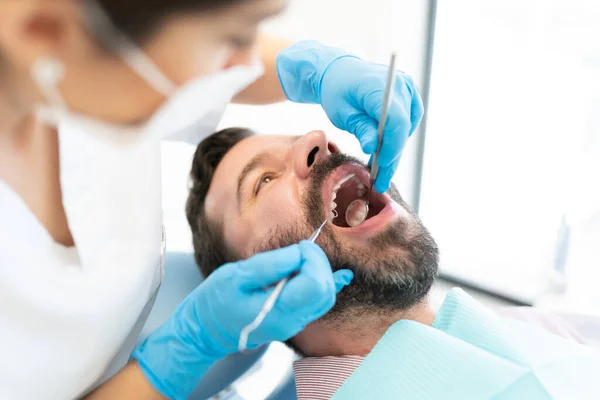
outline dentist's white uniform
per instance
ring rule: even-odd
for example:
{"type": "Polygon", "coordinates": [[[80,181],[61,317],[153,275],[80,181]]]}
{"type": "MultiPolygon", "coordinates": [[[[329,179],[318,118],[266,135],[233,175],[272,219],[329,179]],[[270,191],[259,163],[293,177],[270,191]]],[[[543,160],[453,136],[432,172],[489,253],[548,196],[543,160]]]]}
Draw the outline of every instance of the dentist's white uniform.
{"type": "Polygon", "coordinates": [[[0,180],[0,399],[64,399],[78,397],[125,365],[152,306],[163,275],[164,239],[162,225],[160,169],[161,162],[160,141],[169,133],[167,139],[188,141],[195,144],[214,131],[227,105],[233,97],[262,73],[260,66],[238,66],[219,74],[201,79],[177,92],[145,126],[142,133],[108,129],[104,133],[87,120],[71,116],[59,124],[60,167],[63,202],[76,247],[66,248],[56,243],[19,197],[7,184],[0,180]]]}

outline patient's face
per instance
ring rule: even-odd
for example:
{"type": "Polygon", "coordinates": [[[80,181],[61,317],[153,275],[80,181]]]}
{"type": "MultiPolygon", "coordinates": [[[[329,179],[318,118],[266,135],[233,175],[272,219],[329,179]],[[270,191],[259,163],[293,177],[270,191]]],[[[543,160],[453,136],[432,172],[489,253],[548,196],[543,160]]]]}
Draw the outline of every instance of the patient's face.
{"type": "Polygon", "coordinates": [[[420,222],[408,209],[395,188],[382,195],[373,191],[367,220],[358,226],[350,227],[346,222],[345,213],[349,204],[359,198],[365,198],[369,182],[369,170],[358,161],[340,153],[335,145],[329,142],[322,131],[314,131],[300,137],[283,136],[255,136],[244,139],[233,147],[218,165],[205,201],[205,212],[213,226],[220,226],[228,248],[240,258],[246,258],[256,253],[293,244],[309,237],[316,227],[329,216],[334,202],[339,216],[327,224],[317,242],[327,254],[333,269],[349,268],[355,271],[355,281],[338,296],[337,309],[355,305],[387,306],[397,308],[412,306],[427,294],[437,270],[437,247],[427,231],[420,222]]]}

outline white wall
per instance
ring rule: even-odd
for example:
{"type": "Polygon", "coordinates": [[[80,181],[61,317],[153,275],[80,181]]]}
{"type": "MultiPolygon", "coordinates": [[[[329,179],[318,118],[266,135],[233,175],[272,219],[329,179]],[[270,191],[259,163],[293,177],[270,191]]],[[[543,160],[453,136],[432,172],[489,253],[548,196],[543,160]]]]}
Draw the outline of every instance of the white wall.
{"type": "Polygon", "coordinates": [[[438,5],[420,215],[440,246],[442,272],[526,301],[536,301],[555,284],[556,278],[566,274],[573,311],[600,310],[600,295],[598,289],[600,257],[597,248],[600,237],[600,109],[600,3],[596,0],[455,0],[438,5]],[[567,245],[557,246],[558,229],[567,245]],[[563,232],[563,220],[566,216],[570,236],[563,232]]]}

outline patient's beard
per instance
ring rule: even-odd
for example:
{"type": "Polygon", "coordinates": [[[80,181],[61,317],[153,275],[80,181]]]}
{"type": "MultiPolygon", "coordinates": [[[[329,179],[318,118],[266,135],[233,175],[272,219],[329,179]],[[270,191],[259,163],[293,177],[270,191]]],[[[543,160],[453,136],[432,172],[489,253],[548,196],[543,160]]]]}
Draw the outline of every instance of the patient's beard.
{"type": "MultiPolygon", "coordinates": [[[[354,280],[338,294],[335,307],[322,320],[336,323],[355,318],[357,314],[368,313],[383,313],[408,310],[425,299],[437,275],[438,263],[438,248],[430,234],[420,221],[407,207],[393,184],[389,194],[391,198],[405,209],[411,217],[399,219],[369,241],[367,251],[363,248],[357,249],[335,236],[329,227],[325,228],[318,239],[318,243],[328,256],[333,270],[350,269],[356,274],[354,280]]],[[[315,164],[311,172],[311,182],[303,196],[305,223],[284,227],[278,226],[269,233],[268,238],[256,251],[265,251],[290,245],[307,238],[321,222],[325,214],[321,194],[324,181],[337,167],[350,162],[363,165],[360,161],[345,155],[338,153],[315,164]]]]}

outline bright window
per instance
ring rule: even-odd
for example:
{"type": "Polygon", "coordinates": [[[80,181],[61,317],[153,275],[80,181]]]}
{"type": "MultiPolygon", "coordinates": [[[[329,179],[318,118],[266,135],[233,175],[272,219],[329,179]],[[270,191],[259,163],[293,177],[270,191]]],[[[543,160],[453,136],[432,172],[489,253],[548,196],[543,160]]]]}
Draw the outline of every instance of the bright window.
{"type": "Polygon", "coordinates": [[[589,281],[600,277],[600,193],[600,3],[592,0],[455,0],[438,2],[436,22],[420,212],[442,249],[442,273],[521,299],[534,301],[546,290],[553,273],[565,271],[572,293],[586,291],[586,301],[600,305],[600,298],[593,295],[589,281]]]}

